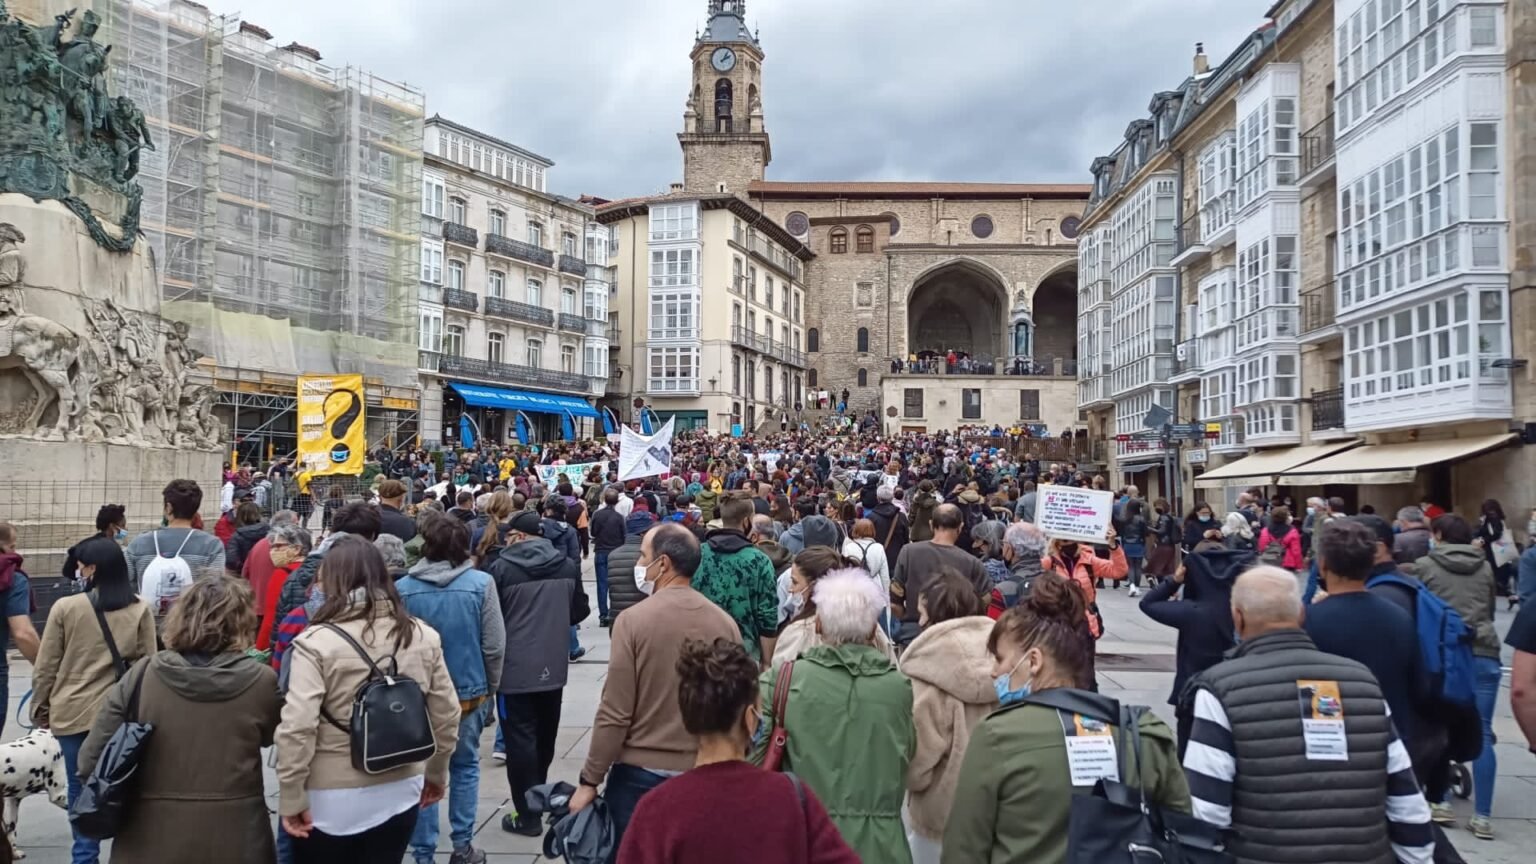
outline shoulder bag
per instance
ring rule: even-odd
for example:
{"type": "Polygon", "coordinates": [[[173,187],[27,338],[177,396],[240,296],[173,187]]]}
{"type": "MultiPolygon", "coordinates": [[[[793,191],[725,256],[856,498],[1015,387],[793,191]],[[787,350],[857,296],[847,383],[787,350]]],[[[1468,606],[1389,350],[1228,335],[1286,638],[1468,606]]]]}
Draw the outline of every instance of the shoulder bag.
{"type": "MultiPolygon", "coordinates": [[[[139,769],[145,759],[154,728],[152,724],[137,721],[140,692],[150,662],[146,660],[138,677],[134,682],[122,722],[105,745],[89,777],[84,780],[74,803],[69,810],[69,819],[74,830],[90,839],[105,840],[114,837],[127,823],[135,796],[139,769]]],[[[118,653],[108,633],[108,642],[116,659],[118,653]]]]}
{"type": "Polygon", "coordinates": [[[129,666],[122,656],[116,643],[104,614],[99,605],[97,596],[92,592],[88,598],[101,631],[113,661],[114,680],[121,680],[123,676],[127,674],[129,666]]]}
{"type": "Polygon", "coordinates": [[[424,694],[416,681],[400,674],[394,652],[387,659],[392,671],[386,674],[361,645],[340,627],[328,623],[320,625],[340,636],[368,665],[370,674],[354,696],[349,724],[344,725],[322,708],[321,713],[325,720],[350,736],[352,765],[355,769],[371,775],[385,773],[399,767],[428,760],[436,751],[435,737],[424,694]]]}
{"type": "Polygon", "coordinates": [[[780,771],[786,757],[788,733],[785,721],[785,714],[794,665],[794,660],[781,665],[776,679],[772,704],[774,715],[774,725],[762,767],[766,770],[774,772],[780,771]]]}

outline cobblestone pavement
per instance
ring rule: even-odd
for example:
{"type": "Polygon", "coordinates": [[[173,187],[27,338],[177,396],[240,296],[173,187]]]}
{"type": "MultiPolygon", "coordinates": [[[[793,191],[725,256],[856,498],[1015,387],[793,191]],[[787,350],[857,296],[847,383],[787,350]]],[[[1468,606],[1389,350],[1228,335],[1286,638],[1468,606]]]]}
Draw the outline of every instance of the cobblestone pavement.
{"type": "MultiPolygon", "coordinates": [[[[1173,677],[1174,632],[1144,617],[1124,591],[1099,592],[1108,632],[1099,644],[1098,676],[1102,690],[1126,701],[1149,705],[1171,722],[1171,708],[1166,704],[1173,677]]],[[[1497,840],[1480,842],[1462,827],[1447,832],[1460,853],[1472,864],[1512,864],[1531,861],[1530,849],[1536,848],[1536,757],[1527,751],[1509,710],[1507,678],[1494,727],[1498,738],[1499,771],[1493,815],[1497,840]]],[[[608,663],[607,632],[597,627],[595,610],[580,632],[588,656],[573,666],[564,696],[561,729],[550,777],[574,782],[586,755],[588,735],[608,663]]],[[[488,728],[482,737],[482,776],[476,845],[486,850],[492,864],[528,864],[542,860],[541,841],[508,834],[499,829],[499,821],[508,804],[506,773],[490,759],[494,731],[488,728]]],[[[37,795],[22,802],[19,840],[30,864],[65,864],[69,861],[66,813],[37,795]]],[[[10,702],[3,740],[10,740],[22,734],[15,720],[18,700],[30,687],[30,667],[12,650],[10,669],[10,702]]],[[[275,779],[269,767],[266,772],[270,807],[276,808],[275,779]]],[[[1453,802],[1463,824],[1472,814],[1470,801],[1453,802]]],[[[1514,616],[1501,608],[1497,621],[1501,636],[1514,616]]],[[[439,808],[443,820],[441,844],[447,845],[446,806],[439,808]]],[[[591,561],[583,566],[591,593],[591,561]]],[[[446,863],[446,849],[437,856],[446,863]]]]}

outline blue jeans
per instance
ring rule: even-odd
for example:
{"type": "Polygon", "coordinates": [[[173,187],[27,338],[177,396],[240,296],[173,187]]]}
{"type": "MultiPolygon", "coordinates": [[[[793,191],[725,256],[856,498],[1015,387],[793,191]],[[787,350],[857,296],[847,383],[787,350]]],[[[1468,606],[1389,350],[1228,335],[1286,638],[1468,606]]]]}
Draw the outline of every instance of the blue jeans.
{"type": "MultiPolygon", "coordinates": [[[[493,703],[488,699],[480,707],[463,717],[460,722],[458,742],[450,761],[450,778],[448,794],[449,819],[452,848],[459,849],[469,845],[474,835],[479,784],[479,763],[478,748],[480,737],[493,703]]],[[[437,803],[421,809],[410,843],[410,849],[417,862],[433,862],[440,831],[437,803]]]]}
{"type": "Polygon", "coordinates": [[[276,858],[277,864],[295,864],[295,860],[293,846],[294,840],[279,823],[276,832],[276,858]]]}
{"type": "MultiPolygon", "coordinates": [[[[87,732],[56,736],[61,748],[67,773],[67,797],[69,806],[73,806],[81,790],[81,782],[78,776],[78,758],[80,750],[87,736],[87,732]]],[[[71,864],[96,864],[99,860],[99,842],[74,833],[72,828],[73,840],[71,854],[71,864]]]]}
{"type": "Polygon", "coordinates": [[[1477,708],[1481,719],[1484,745],[1480,754],[1472,764],[1474,787],[1474,808],[1477,816],[1490,817],[1497,770],[1497,764],[1492,727],[1492,722],[1500,687],[1502,672],[1499,659],[1485,657],[1475,657],[1475,695],[1477,708]]]}
{"type": "Polygon", "coordinates": [[[608,560],[610,551],[596,550],[595,555],[594,568],[596,583],[597,604],[600,618],[607,618],[609,614],[609,601],[608,597],[609,583],[608,560]]]}
{"type": "Polygon", "coordinates": [[[670,778],[645,769],[623,763],[616,763],[610,769],[603,793],[614,828],[614,849],[619,848],[625,831],[642,797],[670,778]]]}
{"type": "Polygon", "coordinates": [[[573,655],[581,648],[578,634],[579,630],[578,625],[571,625],[569,629],[569,653],[573,655]]]}

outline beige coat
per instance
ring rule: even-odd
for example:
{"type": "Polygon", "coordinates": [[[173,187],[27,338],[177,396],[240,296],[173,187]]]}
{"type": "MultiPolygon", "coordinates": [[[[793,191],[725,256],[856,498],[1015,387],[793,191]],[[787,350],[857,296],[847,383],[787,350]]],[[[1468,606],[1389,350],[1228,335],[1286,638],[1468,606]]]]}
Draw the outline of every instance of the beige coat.
{"type": "MultiPolygon", "coordinates": [[[[307,790],[357,788],[384,784],[424,774],[432,784],[446,785],[449,760],[455,748],[462,711],[444,659],[439,633],[419,620],[411,644],[395,653],[400,675],[413,679],[425,694],[437,750],[427,762],[408,765],[383,774],[371,775],[352,768],[349,735],[319,715],[322,707],[341,724],[349,723],[353,698],[370,674],[368,665],[347,642],[324,626],[311,625],[295,638],[289,650],[294,652],[290,667],[288,692],[275,738],[280,792],[280,815],[291,816],[309,809],[307,790]]],[[[360,643],[377,662],[388,656],[395,643],[387,600],[374,600],[370,614],[377,622],[370,630],[364,618],[341,622],[337,625],[360,643]]]]}
{"type": "Polygon", "coordinates": [[[908,804],[911,827],[929,839],[942,839],[954,798],[964,754],[976,725],[998,706],[991,671],[994,662],[986,647],[994,622],[984,615],[950,620],[929,627],[908,646],[901,660],[901,671],[912,680],[917,746],[907,772],[908,804]]]}
{"type": "MultiPolygon", "coordinates": [[[[773,668],[777,668],[783,664],[797,659],[808,649],[825,644],[815,629],[815,617],[811,616],[786,625],[779,635],[776,643],[772,660],[773,668]]],[[[894,663],[896,658],[893,646],[885,632],[877,627],[872,645],[894,663]]]]}
{"type": "MultiPolygon", "coordinates": [[[[87,593],[60,598],[50,609],[34,669],[32,709],[33,723],[50,728],[56,736],[89,732],[110,687],[117,679],[112,657],[87,593]]],[[[154,616],[148,604],[138,600],[124,608],[103,613],[120,654],[130,664],[157,651],[154,616]]]]}

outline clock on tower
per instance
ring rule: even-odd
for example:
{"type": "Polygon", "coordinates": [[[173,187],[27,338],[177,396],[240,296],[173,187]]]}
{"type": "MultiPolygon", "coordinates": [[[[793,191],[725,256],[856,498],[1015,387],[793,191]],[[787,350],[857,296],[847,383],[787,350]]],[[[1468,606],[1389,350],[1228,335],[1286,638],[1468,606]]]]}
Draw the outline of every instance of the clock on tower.
{"type": "Polygon", "coordinates": [[[703,193],[732,192],[744,195],[750,182],[763,179],[765,167],[771,159],[771,150],[764,122],[761,91],[764,54],[757,37],[746,25],[744,0],[709,0],[709,18],[691,53],[693,74],[690,95],[679,140],[684,153],[684,186],[687,191],[703,193]]]}

